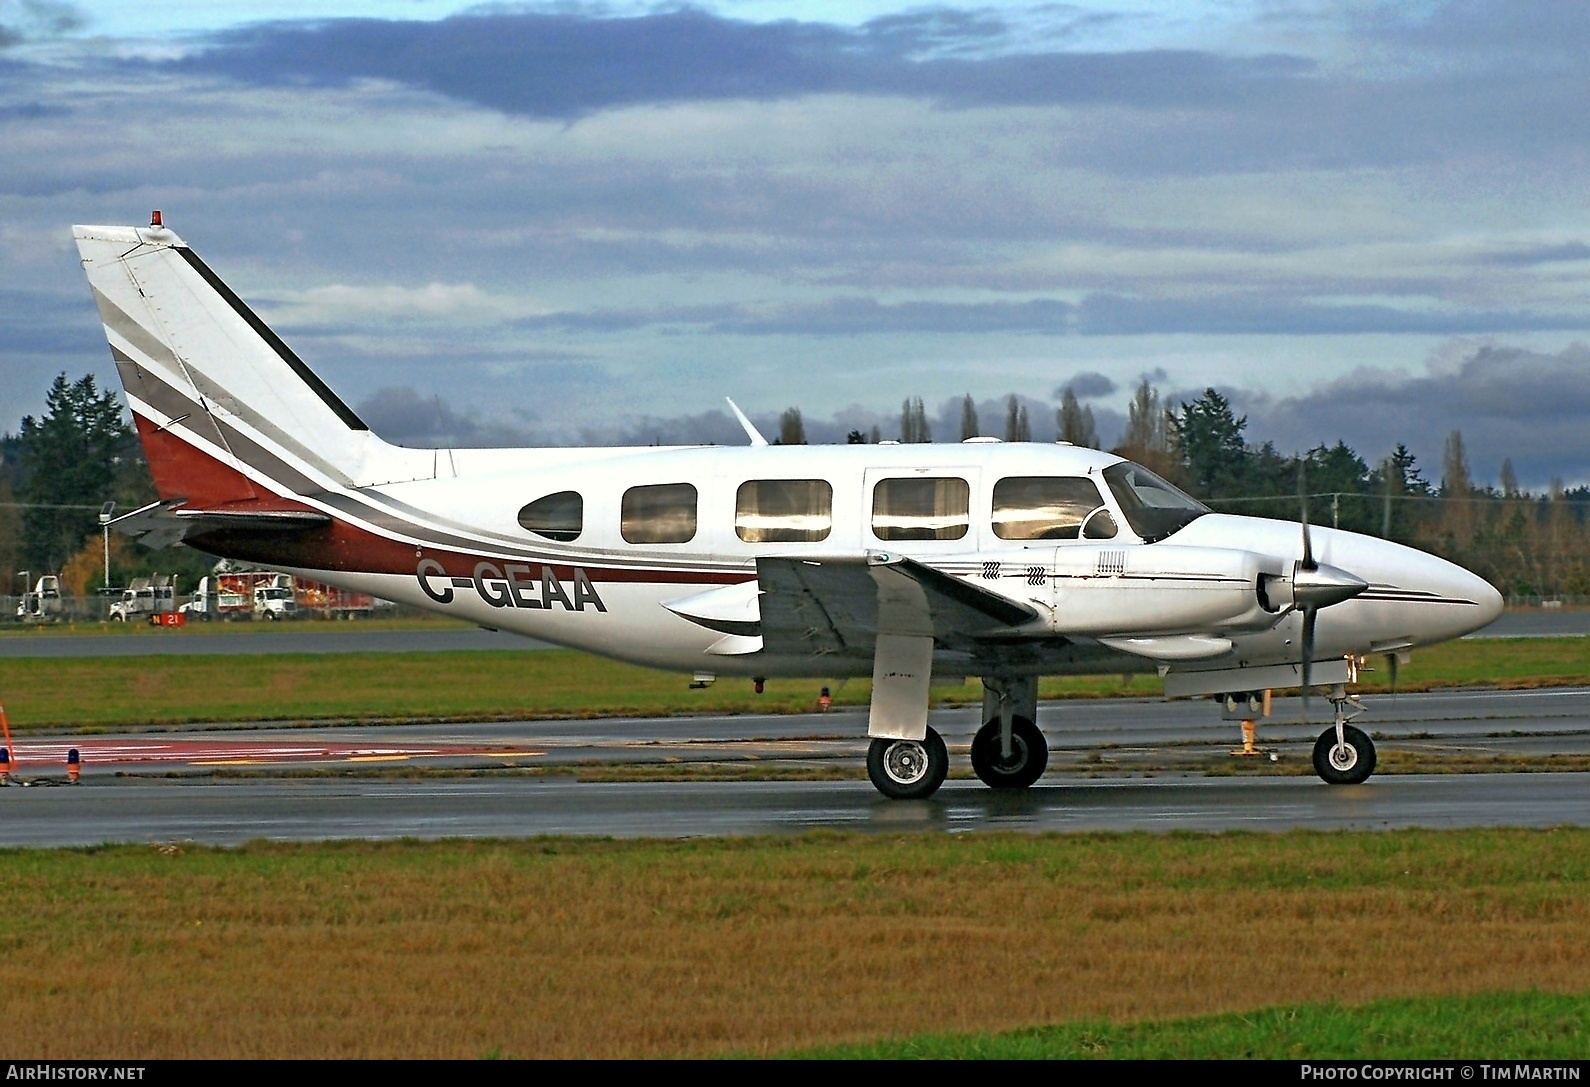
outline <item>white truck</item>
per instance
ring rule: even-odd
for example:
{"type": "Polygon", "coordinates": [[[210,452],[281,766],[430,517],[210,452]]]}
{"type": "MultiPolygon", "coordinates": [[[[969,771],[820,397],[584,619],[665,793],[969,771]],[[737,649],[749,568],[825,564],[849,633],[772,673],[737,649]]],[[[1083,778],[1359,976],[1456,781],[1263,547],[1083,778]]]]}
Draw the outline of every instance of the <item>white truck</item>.
{"type": "Polygon", "coordinates": [[[155,575],[148,578],[135,578],[122,593],[121,599],[111,605],[108,618],[113,621],[126,622],[138,618],[174,611],[175,575],[155,575]]]}
{"type": "Polygon", "coordinates": [[[268,621],[294,620],[298,615],[298,607],[291,574],[272,574],[254,586],[253,613],[256,619],[268,621]]]}
{"type": "Polygon", "coordinates": [[[31,590],[26,590],[16,610],[16,618],[21,621],[43,622],[56,620],[63,614],[64,606],[61,596],[58,576],[47,575],[39,578],[31,590]]]}
{"type": "Polygon", "coordinates": [[[192,620],[209,621],[253,618],[253,587],[246,575],[228,574],[201,578],[191,600],[181,605],[178,610],[192,620]]]}

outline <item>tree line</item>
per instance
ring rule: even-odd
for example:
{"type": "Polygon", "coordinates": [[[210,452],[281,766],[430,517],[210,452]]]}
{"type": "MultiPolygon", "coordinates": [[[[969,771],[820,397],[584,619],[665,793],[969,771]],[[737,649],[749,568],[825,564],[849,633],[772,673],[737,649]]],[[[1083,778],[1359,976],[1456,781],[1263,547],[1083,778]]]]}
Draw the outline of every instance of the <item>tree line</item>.
{"type": "MultiPolygon", "coordinates": [[[[1475,482],[1460,431],[1447,437],[1438,479],[1432,481],[1402,443],[1373,465],[1340,440],[1291,455],[1246,438],[1247,419],[1236,415],[1229,400],[1212,387],[1192,400],[1169,405],[1146,377],[1133,390],[1124,431],[1113,451],[1158,472],[1219,511],[1297,520],[1301,514],[1300,487],[1307,496],[1310,521],[1407,543],[1458,562],[1515,597],[1590,596],[1590,487],[1564,488],[1559,480],[1538,494],[1520,487],[1510,461],[1505,461],[1496,485],[1475,482]]],[[[71,382],[63,372],[50,386],[43,416],[23,418],[20,433],[0,438],[0,569],[9,575],[9,593],[20,590],[19,571],[60,573],[66,590],[82,596],[104,585],[104,550],[97,513],[109,501],[122,513],[153,500],[156,493],[138,442],[113,391],[99,389],[92,374],[71,382]]],[[[213,560],[184,546],[151,553],[111,532],[111,585],[157,570],[193,580],[207,572],[213,560]]],[[[987,433],[970,393],[961,402],[959,438],[1000,437],[1007,441],[1031,441],[1032,429],[1027,404],[1010,394],[994,434],[987,433]]],[[[1092,448],[1102,446],[1092,411],[1065,387],[1054,419],[1060,440],[1092,448]]],[[[922,397],[909,397],[901,405],[897,442],[923,443],[935,440],[922,397]]],[[[791,406],[780,415],[778,443],[806,444],[801,409],[791,406]]],[[[879,426],[847,435],[851,444],[885,441],[879,426]]]]}

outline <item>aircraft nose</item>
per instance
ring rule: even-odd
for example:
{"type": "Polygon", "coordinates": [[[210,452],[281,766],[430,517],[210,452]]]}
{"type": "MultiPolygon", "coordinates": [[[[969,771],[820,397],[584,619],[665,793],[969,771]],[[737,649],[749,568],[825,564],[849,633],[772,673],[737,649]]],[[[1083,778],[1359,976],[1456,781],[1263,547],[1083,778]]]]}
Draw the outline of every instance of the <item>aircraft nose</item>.
{"type": "Polygon", "coordinates": [[[1465,571],[1469,584],[1465,587],[1469,599],[1475,600],[1479,607],[1479,613],[1475,618],[1474,630],[1480,629],[1495,621],[1501,615],[1504,605],[1503,595],[1485,579],[1465,571]]]}

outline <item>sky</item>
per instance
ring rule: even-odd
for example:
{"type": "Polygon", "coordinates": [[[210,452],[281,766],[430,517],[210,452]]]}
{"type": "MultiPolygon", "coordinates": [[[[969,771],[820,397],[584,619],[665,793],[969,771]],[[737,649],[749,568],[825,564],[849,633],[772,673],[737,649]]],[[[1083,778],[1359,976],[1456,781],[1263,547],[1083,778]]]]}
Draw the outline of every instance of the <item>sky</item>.
{"type": "Polygon", "coordinates": [[[882,2],[461,4],[430,0],[216,3],[0,0],[0,429],[14,431],[57,374],[115,376],[69,237],[71,223],[144,223],[153,207],[383,436],[410,444],[553,444],[744,439],[723,406],[729,395],[766,429],[794,405],[817,440],[840,440],[852,426],[895,436],[902,399],[922,396],[939,437],[957,437],[961,397],[973,396],[985,432],[1002,433],[1006,397],[1020,396],[1043,440],[1068,385],[1094,409],[1106,444],[1116,439],[1133,386],[1147,375],[1173,405],[1215,386],[1248,417],[1247,435],[1290,452],[1344,439],[1372,463],[1403,441],[1436,478],[1445,436],[1460,428],[1477,480],[1495,480],[1504,457],[1527,486],[1590,481],[1590,170],[1590,5],[1562,0],[1375,2],[1368,0],[1242,0],[910,6],[882,2]]]}

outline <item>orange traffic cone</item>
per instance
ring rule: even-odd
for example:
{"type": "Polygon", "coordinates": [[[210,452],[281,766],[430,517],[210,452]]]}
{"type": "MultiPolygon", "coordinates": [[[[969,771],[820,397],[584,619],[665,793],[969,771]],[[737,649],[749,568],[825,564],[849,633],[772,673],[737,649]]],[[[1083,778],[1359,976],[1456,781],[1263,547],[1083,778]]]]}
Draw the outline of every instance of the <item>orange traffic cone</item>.
{"type": "Polygon", "coordinates": [[[67,776],[69,785],[79,783],[81,767],[81,760],[79,750],[73,747],[67,754],[67,776]]]}

